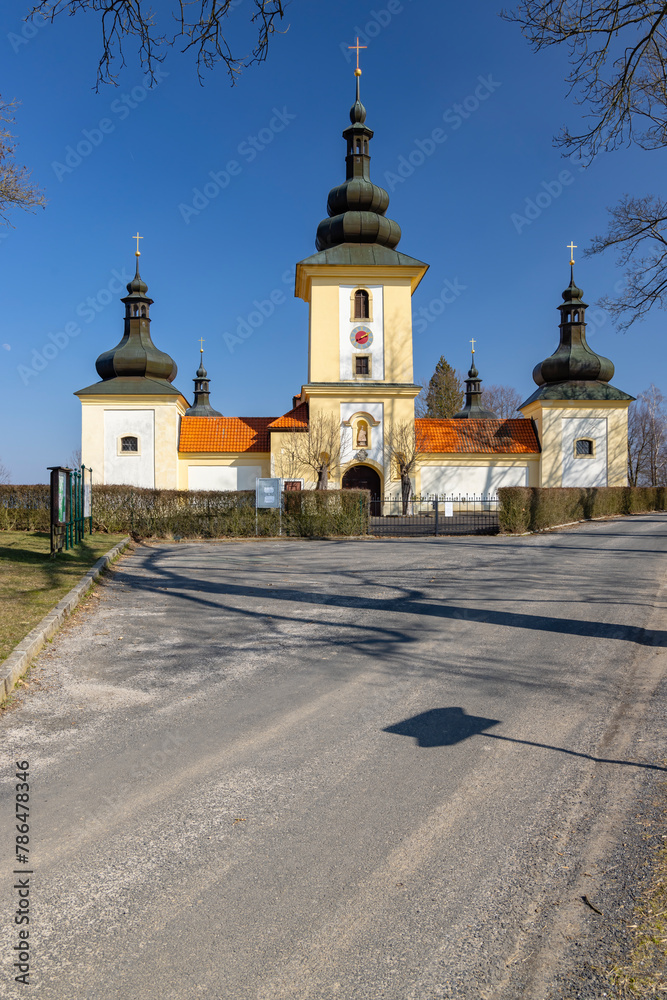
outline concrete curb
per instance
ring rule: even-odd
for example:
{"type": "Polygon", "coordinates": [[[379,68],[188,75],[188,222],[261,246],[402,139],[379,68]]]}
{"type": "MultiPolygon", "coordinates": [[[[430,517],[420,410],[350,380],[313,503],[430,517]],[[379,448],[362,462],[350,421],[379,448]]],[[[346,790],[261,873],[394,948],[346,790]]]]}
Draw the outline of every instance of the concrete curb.
{"type": "Polygon", "coordinates": [[[96,562],[93,566],[70,591],[15,648],[0,667],[0,703],[4,702],[9,696],[18,680],[27,670],[31,662],[58,629],[64,620],[76,607],[102,572],[123,550],[130,542],[131,537],[127,536],[96,562]]]}

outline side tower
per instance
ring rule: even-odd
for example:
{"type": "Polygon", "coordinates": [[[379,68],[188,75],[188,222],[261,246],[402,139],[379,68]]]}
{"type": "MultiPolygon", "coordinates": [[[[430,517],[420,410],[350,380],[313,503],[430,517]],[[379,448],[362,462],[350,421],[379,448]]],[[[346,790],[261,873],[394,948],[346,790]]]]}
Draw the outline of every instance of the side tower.
{"type": "Polygon", "coordinates": [[[186,399],[172,384],[177,372],[177,366],[171,357],[154,346],[150,333],[150,310],[153,300],[147,296],[147,286],[139,274],[139,250],[136,251],[136,276],[127,284],[128,295],[121,300],[125,306],[124,331],[122,339],[115,347],[99,356],[95,365],[101,381],[75,392],[82,404],[82,462],[93,468],[94,482],[108,484],[126,484],[141,487],[175,489],[178,485],[178,442],[180,419],[188,407],[186,399]]]}
{"type": "Polygon", "coordinates": [[[627,409],[633,397],[609,384],[614,372],[614,364],[608,359],[598,355],[587,345],[585,314],[588,305],[583,301],[583,291],[575,284],[571,259],[571,281],[562,296],[559,346],[553,354],[534,368],[533,378],[539,388],[519,407],[525,416],[535,421],[541,445],[540,485],[545,487],[627,486],[627,409]]]}
{"type": "Polygon", "coordinates": [[[411,296],[426,272],[427,264],[396,251],[401,234],[399,225],[385,216],[390,201],[387,192],[371,182],[369,145],[374,133],[366,124],[366,110],[360,100],[359,85],[361,70],[356,70],[356,99],[350,111],[350,125],[342,132],[347,144],[345,181],[328,193],[328,217],[317,226],[316,253],[297,264],[295,294],[310,305],[308,379],[297,401],[309,404],[310,427],[326,421],[340,425],[340,470],[331,468],[332,484],[369,488],[376,497],[385,492],[390,471],[385,449],[387,429],[391,424],[414,424],[414,400],[420,390],[413,377],[411,296]]]}

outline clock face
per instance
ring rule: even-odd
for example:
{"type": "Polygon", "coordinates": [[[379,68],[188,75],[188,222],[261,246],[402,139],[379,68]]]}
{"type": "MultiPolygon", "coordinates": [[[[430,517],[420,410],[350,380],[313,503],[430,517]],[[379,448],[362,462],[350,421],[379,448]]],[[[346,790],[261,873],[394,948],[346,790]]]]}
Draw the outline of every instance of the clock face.
{"type": "Polygon", "coordinates": [[[351,331],[350,339],[353,346],[363,348],[370,347],[373,341],[373,334],[366,326],[357,326],[351,331]]]}

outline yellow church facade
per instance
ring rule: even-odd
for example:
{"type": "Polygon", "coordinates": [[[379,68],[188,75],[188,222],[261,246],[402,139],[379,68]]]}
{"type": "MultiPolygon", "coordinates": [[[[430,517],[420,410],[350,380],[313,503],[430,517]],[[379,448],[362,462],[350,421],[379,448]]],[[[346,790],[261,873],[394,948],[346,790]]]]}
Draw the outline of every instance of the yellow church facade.
{"type": "Polygon", "coordinates": [[[152,300],[138,271],[127,287],[124,334],[119,344],[96,360],[100,381],[77,392],[82,404],[82,461],[93,469],[95,482],[181,490],[253,490],[257,477],[282,477],[287,488],[368,488],[377,499],[401,493],[401,462],[410,450],[414,459],[409,468],[410,491],[417,496],[493,496],[500,486],[585,486],[626,484],[627,408],[633,398],[608,384],[614,365],[592,352],[585,338],[585,304],[572,276],[562,297],[559,345],[553,355],[533,370],[537,391],[521,406],[522,418],[499,419],[481,404],[481,380],[473,362],[466,381],[466,403],[453,419],[415,418],[415,399],[422,388],[413,381],[412,297],[429,266],[396,250],[401,228],[386,216],[389,195],[371,182],[369,145],[373,135],[360,100],[357,74],[357,94],[344,135],[347,145],[345,181],[328,194],[328,215],[317,228],[316,253],[296,264],[295,294],[309,307],[308,380],[283,416],[273,417],[225,417],[211,406],[209,377],[202,363],[196,375],[193,405],[173,384],[177,369],[172,359],[153,344],[150,331],[152,300]]]}

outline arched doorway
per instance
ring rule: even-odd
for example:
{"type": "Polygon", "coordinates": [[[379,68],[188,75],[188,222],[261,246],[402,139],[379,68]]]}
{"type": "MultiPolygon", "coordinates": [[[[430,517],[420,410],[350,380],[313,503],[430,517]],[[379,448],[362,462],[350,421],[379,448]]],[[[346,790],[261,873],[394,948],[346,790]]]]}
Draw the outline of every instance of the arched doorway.
{"type": "Polygon", "coordinates": [[[371,467],[364,465],[354,465],[343,474],[342,483],[342,489],[368,489],[371,494],[371,507],[370,512],[371,516],[381,516],[381,482],[379,474],[371,467]]]}

